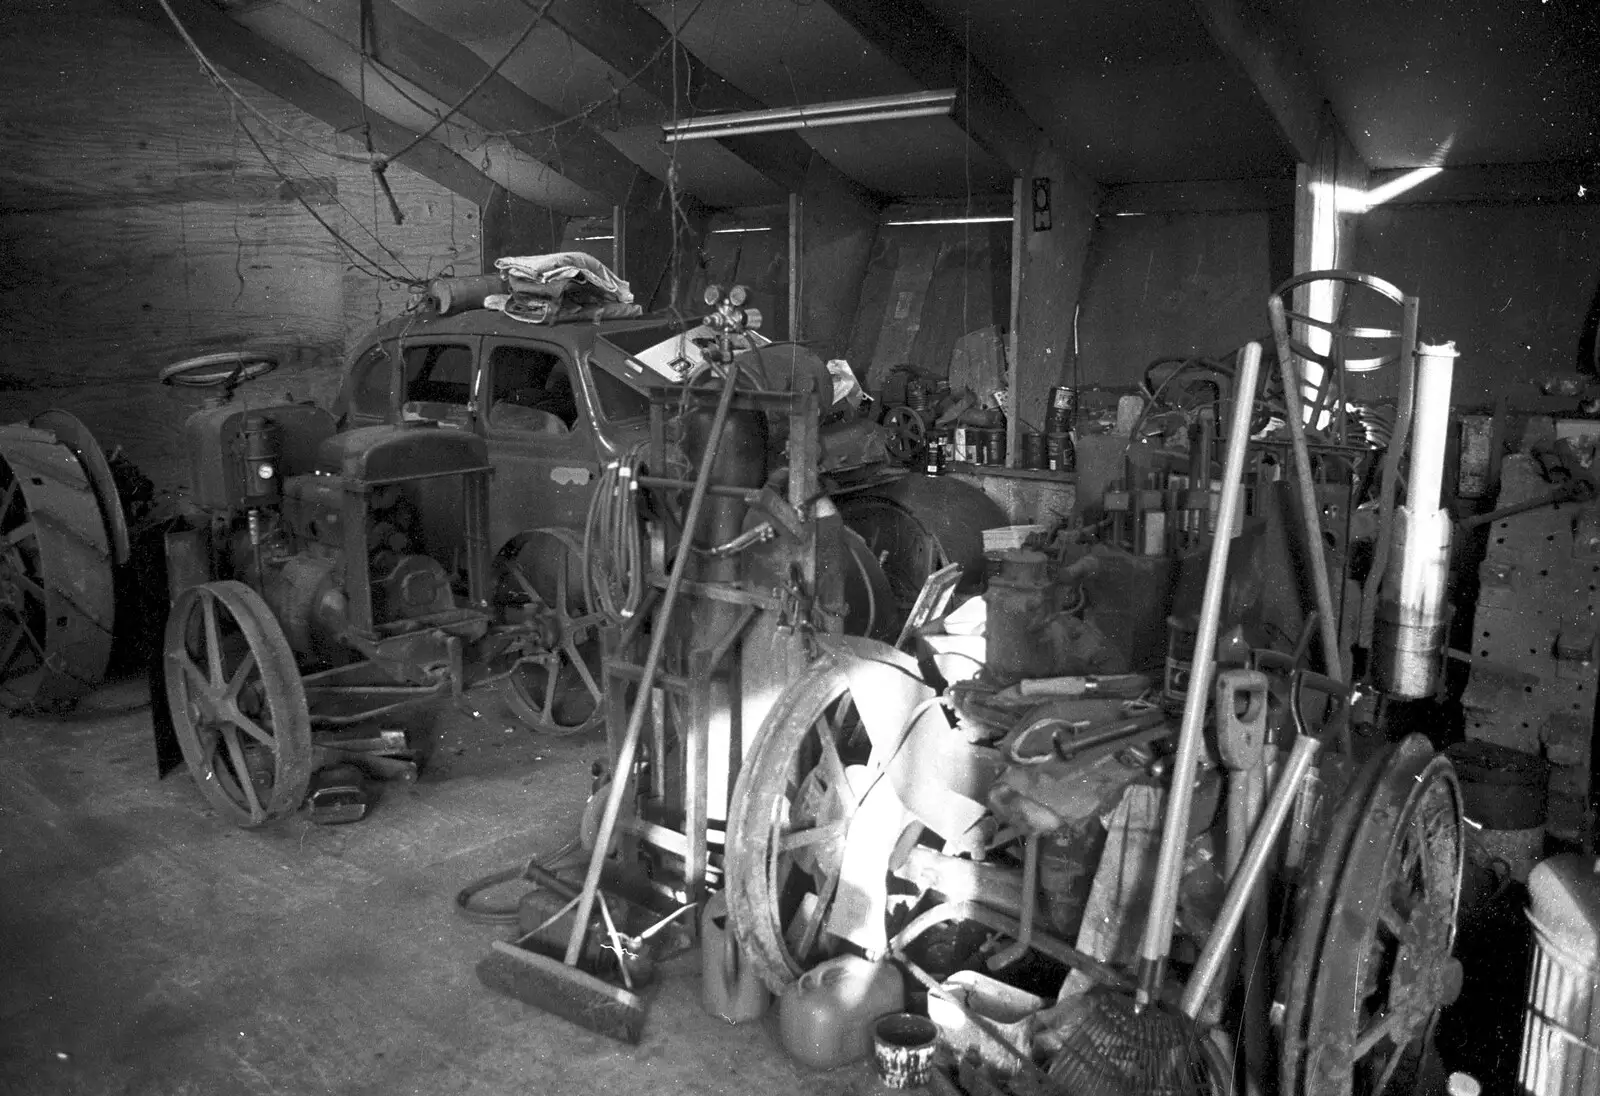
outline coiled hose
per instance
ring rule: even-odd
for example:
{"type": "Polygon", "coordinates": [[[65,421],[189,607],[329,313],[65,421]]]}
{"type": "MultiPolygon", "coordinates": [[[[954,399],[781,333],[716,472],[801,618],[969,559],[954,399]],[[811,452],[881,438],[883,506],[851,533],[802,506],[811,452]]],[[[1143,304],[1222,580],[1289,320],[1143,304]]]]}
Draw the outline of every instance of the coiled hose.
{"type": "Polygon", "coordinates": [[[602,469],[587,513],[583,541],[583,580],[588,608],[603,614],[612,624],[630,618],[641,606],[647,585],[636,495],[648,444],[639,442],[602,469]]]}
{"type": "Polygon", "coordinates": [[[517,924],[521,902],[530,892],[546,888],[538,886],[527,889],[513,904],[502,906],[488,906],[474,902],[477,896],[482,892],[499,885],[517,880],[533,880],[535,867],[550,872],[581,849],[579,840],[573,839],[551,854],[533,857],[523,865],[500,870],[474,880],[461,889],[455,896],[454,903],[457,914],[466,920],[483,924],[517,924]]]}

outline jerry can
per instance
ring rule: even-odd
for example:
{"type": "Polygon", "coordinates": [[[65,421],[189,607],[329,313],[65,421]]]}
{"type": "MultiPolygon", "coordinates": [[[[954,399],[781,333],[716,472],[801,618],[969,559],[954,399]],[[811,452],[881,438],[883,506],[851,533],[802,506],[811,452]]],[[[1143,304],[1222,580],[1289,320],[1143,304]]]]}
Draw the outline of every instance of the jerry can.
{"type": "Polygon", "coordinates": [[[779,1031],[781,1044],[792,1057],[811,1067],[827,1069],[866,1057],[873,1049],[873,1023],[880,1017],[904,1009],[904,984],[899,969],[885,961],[876,963],[855,955],[843,955],[819,964],[786,989],[779,1001],[779,1031]]]}
{"type": "Polygon", "coordinates": [[[767,1011],[771,995],[754,971],[744,963],[740,947],[734,934],[728,927],[725,895],[719,891],[709,899],[701,915],[701,998],[703,1008],[710,1014],[736,1024],[757,1019],[767,1011]]]}

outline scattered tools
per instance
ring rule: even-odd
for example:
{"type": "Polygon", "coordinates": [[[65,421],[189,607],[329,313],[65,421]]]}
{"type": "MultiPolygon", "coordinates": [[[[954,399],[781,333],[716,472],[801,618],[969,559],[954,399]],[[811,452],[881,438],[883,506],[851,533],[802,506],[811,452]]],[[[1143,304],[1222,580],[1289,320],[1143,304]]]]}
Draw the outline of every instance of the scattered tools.
{"type": "Polygon", "coordinates": [[[992,698],[997,703],[1050,698],[1101,698],[1134,699],[1140,697],[1152,687],[1153,679],[1145,674],[1130,673],[1126,674],[1070,676],[1024,679],[997,691],[992,698]]]}

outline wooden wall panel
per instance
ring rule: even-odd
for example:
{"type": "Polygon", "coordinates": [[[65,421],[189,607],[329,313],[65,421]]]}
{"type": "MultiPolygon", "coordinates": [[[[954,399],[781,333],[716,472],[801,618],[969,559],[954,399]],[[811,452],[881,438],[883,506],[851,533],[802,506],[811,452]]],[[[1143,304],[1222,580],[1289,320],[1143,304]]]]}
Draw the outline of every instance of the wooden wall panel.
{"type": "Polygon", "coordinates": [[[1271,348],[1266,300],[1271,288],[1268,213],[1159,214],[1101,217],[1092,243],[1079,322],[1080,357],[1077,384],[1128,388],[1138,384],[1148,363],[1173,356],[1225,354],[1252,339],[1265,339],[1264,349],[1271,348]]]}
{"type": "Polygon", "coordinates": [[[954,345],[961,336],[991,325],[1004,330],[1010,322],[1010,223],[881,226],[861,295],[849,349],[849,359],[869,388],[880,387],[892,367],[910,362],[936,375],[947,375],[954,345]]]}
{"type": "Polygon", "coordinates": [[[255,398],[330,394],[347,339],[406,305],[410,279],[478,269],[477,208],[400,166],[388,173],[407,223],[395,226],[368,170],[318,151],[359,145],[241,80],[235,84],[278,130],[250,120],[280,175],[236,127],[231,107],[176,41],[100,0],[11,0],[0,10],[0,423],[57,405],[80,415],[108,446],[121,446],[167,486],[179,483],[178,425],[197,398],[162,389],[152,381],[161,365],[196,354],[243,346],[274,349],[285,363],[278,374],[253,386],[255,398]],[[305,205],[395,274],[394,278],[364,275],[305,205]],[[392,254],[385,253],[365,230],[374,230],[392,254]]]}

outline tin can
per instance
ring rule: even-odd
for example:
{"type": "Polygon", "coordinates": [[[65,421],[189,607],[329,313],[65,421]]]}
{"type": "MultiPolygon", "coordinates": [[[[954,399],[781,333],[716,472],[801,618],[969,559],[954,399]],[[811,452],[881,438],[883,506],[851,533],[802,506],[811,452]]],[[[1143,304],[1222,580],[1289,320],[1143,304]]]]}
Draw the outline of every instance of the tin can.
{"type": "Polygon", "coordinates": [[[1046,435],[1046,447],[1048,468],[1053,471],[1062,472],[1075,472],[1075,449],[1070,432],[1057,432],[1046,435]]]}
{"type": "Polygon", "coordinates": [[[1006,461],[1006,428],[1000,428],[989,428],[984,431],[987,448],[987,456],[984,463],[991,465],[1004,465],[1006,461]]]}
{"type": "Polygon", "coordinates": [[[1072,388],[1065,386],[1056,386],[1051,389],[1046,412],[1045,434],[1066,432],[1073,426],[1075,418],[1076,393],[1072,388]]]}
{"type": "Polygon", "coordinates": [[[1020,465],[1028,469],[1044,469],[1048,468],[1046,445],[1046,437],[1042,434],[1029,432],[1022,435],[1021,440],[1022,447],[1020,465]]]}

